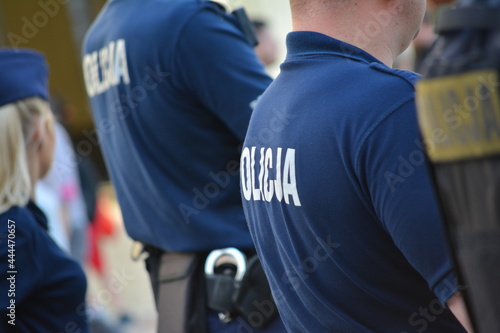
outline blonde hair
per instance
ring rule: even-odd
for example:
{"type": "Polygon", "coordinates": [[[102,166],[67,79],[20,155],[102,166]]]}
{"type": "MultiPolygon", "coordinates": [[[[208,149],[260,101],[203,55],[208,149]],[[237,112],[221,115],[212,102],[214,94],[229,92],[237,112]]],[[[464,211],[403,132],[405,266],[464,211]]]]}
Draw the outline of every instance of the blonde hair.
{"type": "Polygon", "coordinates": [[[37,126],[51,122],[53,118],[49,103],[39,97],[34,97],[14,102],[0,107],[0,213],[5,212],[13,206],[24,206],[28,203],[31,192],[31,183],[27,152],[27,147],[31,142],[37,126]]]}

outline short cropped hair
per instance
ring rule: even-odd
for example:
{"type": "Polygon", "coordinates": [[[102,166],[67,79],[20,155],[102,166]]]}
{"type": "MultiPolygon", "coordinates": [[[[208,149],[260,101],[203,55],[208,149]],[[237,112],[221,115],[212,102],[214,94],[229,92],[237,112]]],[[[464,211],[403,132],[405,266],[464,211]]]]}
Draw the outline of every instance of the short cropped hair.
{"type": "Polygon", "coordinates": [[[342,8],[341,6],[349,4],[357,0],[290,0],[290,4],[292,15],[303,14],[309,14],[313,13],[320,12],[327,8],[337,9],[342,8]]]}
{"type": "Polygon", "coordinates": [[[28,159],[26,147],[31,141],[35,132],[36,126],[44,125],[53,120],[51,110],[48,102],[43,99],[37,97],[33,97],[7,104],[0,107],[0,214],[15,206],[24,206],[28,203],[31,192],[31,180],[30,180],[28,159]]]}

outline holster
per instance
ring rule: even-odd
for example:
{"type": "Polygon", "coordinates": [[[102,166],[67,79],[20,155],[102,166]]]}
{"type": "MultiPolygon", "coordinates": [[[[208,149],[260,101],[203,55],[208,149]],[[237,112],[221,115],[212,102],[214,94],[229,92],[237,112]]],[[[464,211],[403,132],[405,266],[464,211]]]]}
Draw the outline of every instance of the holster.
{"type": "Polygon", "coordinates": [[[260,329],[265,328],[278,314],[277,308],[273,299],[269,285],[257,255],[253,255],[246,263],[246,271],[241,280],[228,275],[218,274],[206,274],[207,304],[209,308],[220,313],[221,320],[227,321],[239,316],[243,317],[252,327],[260,329]]]}
{"type": "Polygon", "coordinates": [[[278,311],[272,295],[268,281],[258,257],[255,255],[248,260],[246,274],[241,282],[240,287],[233,296],[233,302],[239,314],[245,318],[251,326],[260,329],[264,328],[273,320],[277,317],[278,311]]]}
{"type": "Polygon", "coordinates": [[[207,277],[204,271],[206,254],[182,253],[166,253],[158,249],[145,247],[150,256],[146,260],[146,267],[149,273],[158,314],[158,333],[207,333],[207,307],[218,312],[226,312],[243,318],[254,328],[263,329],[277,317],[278,313],[267,279],[257,256],[253,255],[246,263],[246,272],[241,280],[234,281],[230,293],[224,293],[224,286],[230,277],[221,275],[214,275],[207,277]]]}

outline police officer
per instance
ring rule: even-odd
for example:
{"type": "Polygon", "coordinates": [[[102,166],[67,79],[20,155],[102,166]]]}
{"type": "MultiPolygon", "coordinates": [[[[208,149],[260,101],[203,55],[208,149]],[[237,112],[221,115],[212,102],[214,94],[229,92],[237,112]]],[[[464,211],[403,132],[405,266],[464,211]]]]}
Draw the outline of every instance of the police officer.
{"type": "MultiPolygon", "coordinates": [[[[271,81],[258,60],[240,22],[217,3],[203,0],[109,0],[90,29],[84,43],[83,67],[87,92],[91,101],[97,131],[107,167],[116,190],[128,235],[145,245],[149,255],[147,262],[159,315],[158,332],[202,332],[207,327],[210,332],[224,329],[228,332],[251,330],[259,333],[270,307],[261,307],[260,320],[231,316],[219,311],[208,310],[207,319],[203,319],[204,303],[199,298],[206,293],[200,289],[204,254],[217,249],[233,247],[250,256],[255,251],[244,217],[239,190],[239,149],[245,135],[253,104],[271,81]]],[[[285,331],[280,320],[272,320],[264,332],[285,331]]]]}
{"type": "Polygon", "coordinates": [[[395,58],[406,49],[419,30],[425,9],[425,0],[291,0],[294,31],[287,38],[288,55],[280,75],[262,97],[252,117],[242,155],[241,166],[243,203],[251,231],[283,320],[289,332],[465,332],[468,322],[455,272],[446,243],[436,199],[432,189],[423,147],[434,143],[421,141],[417,124],[414,100],[416,74],[391,68],[395,58]]]}
{"type": "Polygon", "coordinates": [[[86,279],[83,271],[79,264],[57,245],[48,233],[49,223],[44,214],[33,201],[36,183],[46,175],[51,166],[55,144],[54,118],[48,102],[48,69],[43,56],[34,51],[2,49],[0,53],[0,291],[0,332],[77,332],[88,333],[85,305],[86,279]]]}

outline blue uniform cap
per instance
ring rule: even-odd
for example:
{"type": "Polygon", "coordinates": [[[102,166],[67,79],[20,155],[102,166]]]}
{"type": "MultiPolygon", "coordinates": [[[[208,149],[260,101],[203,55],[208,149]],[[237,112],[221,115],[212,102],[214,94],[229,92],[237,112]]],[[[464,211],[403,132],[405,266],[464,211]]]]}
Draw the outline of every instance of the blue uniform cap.
{"type": "Polygon", "coordinates": [[[40,97],[48,101],[48,67],[44,57],[40,53],[30,50],[0,49],[0,106],[2,106],[16,101],[31,97],[40,97]]]}

